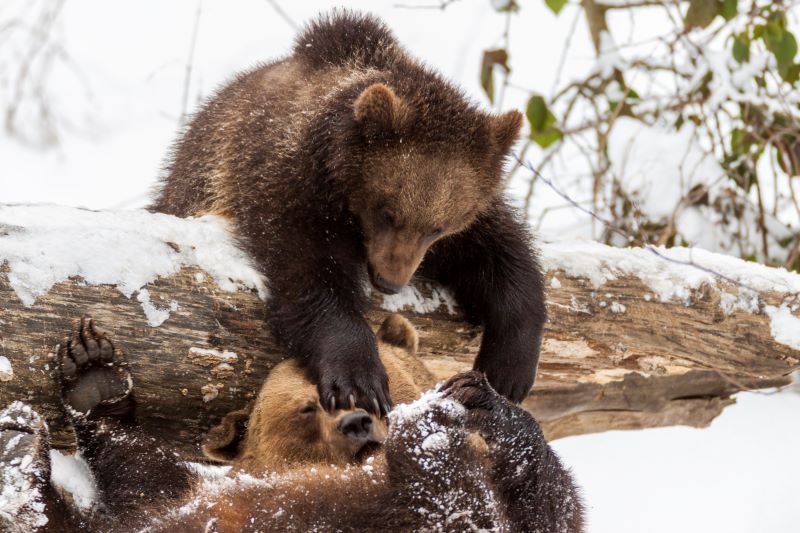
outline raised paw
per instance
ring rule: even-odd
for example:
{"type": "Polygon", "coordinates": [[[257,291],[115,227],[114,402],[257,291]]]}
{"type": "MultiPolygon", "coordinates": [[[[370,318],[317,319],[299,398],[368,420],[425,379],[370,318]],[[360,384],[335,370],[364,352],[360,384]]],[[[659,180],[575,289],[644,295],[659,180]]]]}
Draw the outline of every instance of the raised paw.
{"type": "Polygon", "coordinates": [[[388,377],[382,363],[378,360],[374,363],[361,360],[350,361],[345,359],[323,363],[319,372],[318,389],[322,405],[328,410],[361,408],[382,417],[387,415],[392,406],[388,385],[388,377]]]}
{"type": "Polygon", "coordinates": [[[505,401],[491,386],[483,373],[476,371],[470,371],[455,375],[444,384],[441,389],[444,397],[458,402],[469,410],[482,409],[480,410],[491,411],[496,407],[505,403],[505,401]]]}
{"type": "Polygon", "coordinates": [[[96,418],[102,416],[122,417],[130,414],[133,408],[132,395],[132,382],[123,351],[115,346],[108,335],[96,329],[93,319],[87,317],[75,322],[70,336],[61,343],[57,350],[57,365],[61,388],[62,401],[69,414],[74,418],[96,418]]]}

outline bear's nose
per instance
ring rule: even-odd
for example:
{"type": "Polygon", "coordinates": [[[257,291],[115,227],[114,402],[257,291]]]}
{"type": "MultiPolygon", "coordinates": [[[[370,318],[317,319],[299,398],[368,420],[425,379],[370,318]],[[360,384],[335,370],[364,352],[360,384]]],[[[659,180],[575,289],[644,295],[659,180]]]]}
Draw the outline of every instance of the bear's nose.
{"type": "Polygon", "coordinates": [[[388,295],[392,295],[398,293],[402,288],[402,286],[397,284],[391,283],[379,275],[381,274],[374,274],[372,281],[374,286],[381,292],[388,295]]]}
{"type": "Polygon", "coordinates": [[[370,438],[372,431],[372,419],[366,412],[356,412],[344,416],[339,422],[338,427],[339,431],[347,437],[359,441],[365,441],[370,438]]]}

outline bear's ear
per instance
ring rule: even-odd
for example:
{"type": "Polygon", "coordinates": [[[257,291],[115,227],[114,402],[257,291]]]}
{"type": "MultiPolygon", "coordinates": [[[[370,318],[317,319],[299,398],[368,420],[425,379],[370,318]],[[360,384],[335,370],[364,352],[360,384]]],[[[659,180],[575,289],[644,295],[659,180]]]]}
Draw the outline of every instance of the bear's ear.
{"type": "Polygon", "coordinates": [[[206,458],[225,463],[233,461],[239,454],[241,444],[246,434],[250,411],[249,407],[228,413],[217,426],[211,428],[205,437],[201,447],[206,458]]]}
{"type": "Polygon", "coordinates": [[[499,150],[500,154],[505,155],[511,148],[518,136],[523,123],[523,114],[516,110],[513,110],[492,118],[491,127],[491,134],[495,145],[499,150]]]}
{"type": "Polygon", "coordinates": [[[379,341],[402,348],[413,354],[417,353],[418,343],[418,335],[415,329],[408,320],[398,314],[392,314],[385,319],[378,331],[377,336],[379,341]]]}
{"type": "Polygon", "coordinates": [[[411,120],[411,111],[407,104],[386,85],[379,83],[375,83],[364,90],[354,102],[354,114],[357,122],[375,133],[384,132],[398,132],[411,120]]]}

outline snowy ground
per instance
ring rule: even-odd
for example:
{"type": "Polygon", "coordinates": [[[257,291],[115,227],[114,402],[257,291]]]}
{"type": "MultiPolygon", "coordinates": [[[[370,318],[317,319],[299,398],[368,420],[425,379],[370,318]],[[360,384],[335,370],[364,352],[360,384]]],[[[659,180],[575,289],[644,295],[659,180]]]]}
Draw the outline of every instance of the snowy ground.
{"type": "MultiPolygon", "coordinates": [[[[58,116],[58,144],[43,149],[34,130],[25,144],[0,130],[0,202],[45,202],[94,208],[126,208],[143,206],[157,175],[167,146],[175,134],[181,114],[184,80],[197,7],[195,2],[169,3],[145,0],[132,4],[67,1],[54,31],[70,61],[59,59],[46,95],[58,116]]],[[[706,430],[674,428],[600,434],[565,439],[554,443],[583,486],[589,507],[589,532],[660,531],[790,532],[800,529],[800,507],[795,496],[800,467],[796,452],[800,447],[800,395],[788,392],[772,395],[745,394],[706,430]]],[[[383,16],[411,50],[458,82],[478,101],[485,101],[477,80],[481,50],[499,44],[504,19],[493,13],[488,0],[461,0],[444,11],[400,9],[391,1],[358,0],[346,3],[350,7],[372,10],[383,16]]],[[[203,0],[188,95],[188,108],[237,70],[287,51],[295,30],[263,0],[243,0],[234,6],[221,0],[203,0]]],[[[559,59],[549,51],[568,36],[574,12],[555,17],[539,2],[525,2],[523,11],[514,21],[513,50],[541,50],[532,64],[515,63],[517,81],[546,95],[551,92],[559,59]]],[[[594,62],[591,47],[581,20],[561,79],[569,79],[594,62]]],[[[543,227],[544,235],[588,235],[586,216],[564,208],[543,227]]],[[[292,19],[300,22],[332,4],[323,1],[279,2],[292,19]]],[[[42,1],[6,0],[0,6],[0,22],[23,11],[35,11],[42,1]]],[[[24,50],[11,41],[0,47],[0,65],[24,57],[24,50]]],[[[9,71],[0,69],[0,101],[4,106],[10,93],[9,71]]],[[[540,208],[560,202],[549,191],[536,189],[540,208]]],[[[512,91],[506,100],[506,107],[519,107],[528,95],[512,91]]],[[[647,18],[638,20],[637,31],[646,31],[647,18]]],[[[542,154],[529,153],[533,161],[542,154]]]]}

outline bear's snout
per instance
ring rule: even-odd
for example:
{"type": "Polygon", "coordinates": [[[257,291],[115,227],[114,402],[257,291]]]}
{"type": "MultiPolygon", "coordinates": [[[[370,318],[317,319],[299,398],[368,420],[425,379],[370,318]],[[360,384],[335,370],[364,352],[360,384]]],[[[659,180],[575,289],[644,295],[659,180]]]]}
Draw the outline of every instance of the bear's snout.
{"type": "Polygon", "coordinates": [[[403,286],[391,282],[382,277],[381,275],[375,272],[374,268],[370,265],[369,269],[370,279],[374,287],[384,294],[389,295],[397,294],[401,290],[403,286]]]}
{"type": "Polygon", "coordinates": [[[350,439],[360,442],[375,441],[373,433],[373,423],[370,415],[365,412],[356,412],[344,416],[339,422],[337,428],[342,434],[350,439]]]}

